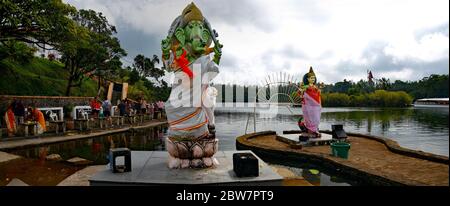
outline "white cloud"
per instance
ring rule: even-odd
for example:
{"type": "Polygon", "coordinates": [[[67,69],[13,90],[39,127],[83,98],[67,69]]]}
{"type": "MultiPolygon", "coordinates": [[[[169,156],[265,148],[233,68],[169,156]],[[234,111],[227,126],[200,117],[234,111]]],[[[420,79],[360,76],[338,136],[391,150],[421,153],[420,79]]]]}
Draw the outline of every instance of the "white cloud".
{"type": "Polygon", "coordinates": [[[415,77],[413,69],[409,68],[403,68],[403,69],[395,71],[389,71],[383,72],[378,75],[381,77],[388,77],[392,80],[401,80],[405,81],[415,77]]]}
{"type": "MultiPolygon", "coordinates": [[[[219,40],[224,46],[222,55],[226,62],[221,67],[221,73],[216,77],[216,82],[225,83],[235,82],[240,83],[256,84],[271,72],[282,71],[297,75],[299,79],[312,65],[320,81],[331,83],[347,78],[356,81],[366,77],[366,69],[375,69],[377,74],[392,79],[417,80],[433,71],[448,73],[449,39],[448,41],[449,0],[365,0],[327,0],[315,1],[311,0],[259,1],[252,0],[242,1],[216,1],[196,0],[195,2],[219,34],[219,40]],[[432,29],[445,27],[443,33],[432,29]],[[440,67],[430,69],[424,72],[424,67],[440,67]],[[378,42],[384,42],[378,47],[372,48],[378,42]],[[403,71],[406,75],[399,75],[398,71],[403,71]],[[417,37],[418,30],[422,34],[417,37]]],[[[153,40],[132,48],[137,53],[152,45],[153,53],[159,54],[159,41],[165,37],[172,21],[190,1],[178,0],[172,1],[154,0],[112,1],[98,0],[84,1],[68,0],[79,8],[91,8],[103,12],[114,24],[120,24],[120,28],[131,28],[139,32],[152,36],[153,40]]]]}
{"type": "Polygon", "coordinates": [[[412,35],[402,41],[398,41],[393,43],[385,48],[385,53],[393,56],[400,60],[409,59],[407,58],[414,59],[426,62],[430,62],[438,60],[443,58],[448,57],[449,51],[449,37],[441,33],[432,33],[423,36],[418,42],[412,35]]]}

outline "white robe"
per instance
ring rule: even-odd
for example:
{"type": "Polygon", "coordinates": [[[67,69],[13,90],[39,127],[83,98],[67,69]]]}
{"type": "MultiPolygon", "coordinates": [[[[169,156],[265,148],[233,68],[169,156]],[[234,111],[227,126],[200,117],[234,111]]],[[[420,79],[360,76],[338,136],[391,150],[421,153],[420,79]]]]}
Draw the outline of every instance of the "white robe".
{"type": "Polygon", "coordinates": [[[208,54],[199,58],[188,66],[195,76],[191,79],[181,70],[175,72],[175,80],[172,86],[172,90],[169,99],[165,104],[165,108],[169,125],[168,136],[179,136],[196,138],[206,134],[208,134],[208,125],[214,125],[214,113],[215,95],[217,95],[217,90],[214,88],[208,88],[211,81],[219,72],[218,66],[208,54]]]}

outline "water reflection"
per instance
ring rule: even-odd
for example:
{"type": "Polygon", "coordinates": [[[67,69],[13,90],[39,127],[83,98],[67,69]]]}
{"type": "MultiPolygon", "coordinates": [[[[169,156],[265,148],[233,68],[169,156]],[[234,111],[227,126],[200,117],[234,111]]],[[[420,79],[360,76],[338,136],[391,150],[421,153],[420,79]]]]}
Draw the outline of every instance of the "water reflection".
{"type": "MultiPolygon", "coordinates": [[[[440,108],[428,108],[424,109],[410,108],[398,109],[400,108],[362,108],[358,109],[354,108],[350,109],[340,108],[336,109],[332,108],[324,108],[321,118],[320,130],[330,130],[332,124],[343,124],[347,132],[352,132],[386,137],[397,141],[401,146],[412,149],[425,151],[436,154],[449,156],[449,110],[440,108]]],[[[246,123],[249,116],[245,112],[237,113],[227,112],[222,111],[216,115],[217,132],[220,143],[219,148],[223,150],[235,150],[235,137],[245,134],[246,123]]],[[[280,134],[285,130],[298,130],[297,124],[298,116],[289,114],[286,112],[273,118],[262,118],[257,114],[256,125],[257,131],[272,130],[280,134]]],[[[248,132],[253,132],[254,125],[252,116],[250,116],[248,127],[248,132]]]]}
{"type": "MultiPolygon", "coordinates": [[[[447,156],[449,155],[449,116],[448,109],[416,109],[412,108],[402,109],[340,109],[326,108],[326,112],[322,113],[320,129],[331,129],[331,124],[343,124],[346,131],[388,137],[398,142],[401,146],[447,156]]],[[[45,162],[45,157],[50,154],[60,154],[63,159],[68,159],[76,156],[93,161],[97,164],[106,164],[109,148],[127,147],[133,150],[156,150],[161,151],[165,150],[164,139],[167,134],[167,129],[164,125],[159,127],[136,130],[130,132],[95,138],[72,141],[28,149],[17,150],[12,152],[27,157],[35,158],[45,162]]],[[[217,136],[220,150],[235,150],[235,137],[245,134],[246,123],[249,116],[245,113],[218,112],[216,119],[217,136]]],[[[298,116],[285,114],[270,118],[256,117],[256,131],[270,130],[277,131],[280,135],[283,130],[297,130],[297,120],[298,116]]],[[[253,131],[253,120],[251,117],[248,125],[248,132],[253,131]]]]}
{"type": "Polygon", "coordinates": [[[287,165],[271,164],[280,167],[285,168],[287,169],[291,171],[292,171],[295,176],[300,177],[307,181],[309,183],[315,186],[345,186],[358,185],[358,183],[356,182],[341,178],[334,174],[320,170],[318,168],[310,166],[307,166],[307,164],[297,165],[290,163],[287,165]]]}
{"type": "Polygon", "coordinates": [[[324,129],[329,129],[331,124],[336,123],[344,124],[347,130],[353,132],[387,137],[397,141],[401,146],[409,148],[447,156],[449,155],[449,116],[448,109],[418,109],[410,108],[408,109],[386,109],[378,111],[356,111],[341,113],[323,113],[322,118],[324,124],[320,127],[324,129]]]}
{"type": "MultiPolygon", "coordinates": [[[[448,109],[417,109],[413,108],[399,109],[376,109],[372,108],[350,109],[341,108],[337,109],[329,108],[324,108],[321,118],[320,129],[330,130],[332,124],[343,124],[346,131],[388,137],[398,142],[401,146],[409,148],[449,156],[449,116],[448,109]]],[[[108,153],[110,148],[125,147],[135,150],[160,151],[165,150],[164,140],[167,134],[167,128],[162,126],[152,128],[142,129],[112,135],[72,141],[19,150],[6,151],[36,160],[40,166],[50,163],[45,158],[51,154],[59,154],[65,160],[75,157],[80,157],[92,161],[95,165],[108,163],[108,153]]],[[[257,131],[270,130],[277,131],[280,135],[283,130],[298,130],[297,124],[298,116],[291,115],[286,111],[282,115],[278,115],[272,118],[267,118],[257,115],[256,122],[251,118],[247,126],[246,124],[249,117],[246,113],[220,112],[216,113],[216,135],[219,140],[219,150],[235,150],[235,137],[245,134],[246,125],[249,132],[253,131],[254,123],[257,131]]],[[[336,176],[318,169],[311,164],[291,165],[290,169],[309,182],[315,185],[350,185],[349,181],[341,179],[336,176]]],[[[34,170],[34,166],[29,170],[34,170]]]]}
{"type": "Polygon", "coordinates": [[[137,130],[130,132],[116,134],[112,135],[79,140],[72,141],[25,149],[11,151],[11,153],[23,156],[29,158],[37,159],[43,163],[48,155],[53,154],[58,154],[65,160],[75,157],[80,157],[94,162],[93,164],[108,164],[108,153],[110,148],[126,147],[132,150],[160,151],[165,150],[164,141],[165,136],[167,133],[167,128],[162,126],[157,127],[137,130]]]}
{"type": "Polygon", "coordinates": [[[441,109],[383,109],[385,110],[373,111],[362,111],[340,112],[322,113],[322,119],[326,121],[349,122],[353,123],[357,129],[366,128],[369,134],[374,126],[380,125],[381,131],[386,132],[394,125],[393,127],[397,127],[404,123],[409,123],[413,127],[424,127],[430,129],[448,128],[449,119],[448,118],[448,110],[446,112],[441,109]]]}

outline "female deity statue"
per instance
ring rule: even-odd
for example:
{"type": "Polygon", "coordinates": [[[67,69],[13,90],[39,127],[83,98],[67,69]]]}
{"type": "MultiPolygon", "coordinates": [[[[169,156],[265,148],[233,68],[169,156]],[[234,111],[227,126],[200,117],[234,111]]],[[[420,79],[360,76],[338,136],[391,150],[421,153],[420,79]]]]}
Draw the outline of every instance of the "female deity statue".
{"type": "Polygon", "coordinates": [[[303,119],[300,124],[306,128],[308,134],[315,138],[320,137],[319,128],[320,119],[321,113],[321,93],[320,88],[321,90],[322,85],[317,85],[317,81],[315,73],[314,74],[313,70],[311,66],[309,72],[303,76],[303,81],[300,85],[300,90],[299,92],[302,97],[302,105],[303,119]]]}

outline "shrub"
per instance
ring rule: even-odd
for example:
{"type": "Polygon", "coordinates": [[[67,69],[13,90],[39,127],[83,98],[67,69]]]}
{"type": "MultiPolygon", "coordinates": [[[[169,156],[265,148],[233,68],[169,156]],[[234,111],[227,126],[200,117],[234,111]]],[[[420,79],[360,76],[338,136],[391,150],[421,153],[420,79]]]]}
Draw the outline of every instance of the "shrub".
{"type": "Polygon", "coordinates": [[[348,95],[344,93],[322,93],[322,105],[328,107],[343,107],[347,106],[366,107],[370,106],[377,107],[403,107],[411,105],[413,99],[410,95],[403,91],[394,91],[377,90],[373,92],[366,94],[348,95]]]}

